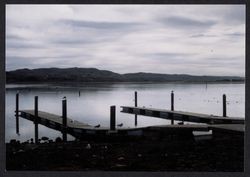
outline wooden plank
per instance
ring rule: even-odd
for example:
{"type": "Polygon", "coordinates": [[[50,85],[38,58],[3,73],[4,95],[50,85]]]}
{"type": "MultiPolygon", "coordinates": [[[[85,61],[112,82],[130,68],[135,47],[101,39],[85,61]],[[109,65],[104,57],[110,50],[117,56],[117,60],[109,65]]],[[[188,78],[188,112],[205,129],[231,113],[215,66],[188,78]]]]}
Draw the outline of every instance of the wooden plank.
{"type": "Polygon", "coordinates": [[[208,127],[212,130],[220,130],[224,131],[222,130],[226,131],[239,132],[244,133],[245,131],[245,125],[243,124],[221,124],[219,125],[211,125],[208,127]]]}
{"type": "MultiPolygon", "coordinates": [[[[38,111],[38,117],[41,119],[45,119],[62,125],[62,121],[63,121],[62,117],[57,115],[41,111],[38,111]]],[[[93,127],[87,124],[72,120],[73,119],[68,118],[67,121],[67,123],[68,127],[75,128],[90,128],[93,127]]],[[[30,116],[34,116],[34,110],[22,110],[18,111],[21,112],[29,114],[30,116]]]]}
{"type": "Polygon", "coordinates": [[[198,123],[217,124],[244,124],[245,121],[244,118],[236,117],[225,117],[212,115],[197,113],[188,112],[180,111],[173,111],[164,109],[160,109],[141,107],[121,106],[122,110],[121,112],[133,114],[135,114],[135,112],[140,115],[155,117],[160,118],[167,119],[171,120],[172,118],[170,115],[173,114],[173,120],[192,122],[198,123]]]}
{"type": "Polygon", "coordinates": [[[170,124],[172,125],[163,125],[149,126],[148,128],[152,130],[152,129],[155,130],[162,130],[166,129],[171,130],[185,130],[200,131],[209,131],[209,126],[204,124],[187,124],[183,125],[173,124],[174,125],[170,124]]]}

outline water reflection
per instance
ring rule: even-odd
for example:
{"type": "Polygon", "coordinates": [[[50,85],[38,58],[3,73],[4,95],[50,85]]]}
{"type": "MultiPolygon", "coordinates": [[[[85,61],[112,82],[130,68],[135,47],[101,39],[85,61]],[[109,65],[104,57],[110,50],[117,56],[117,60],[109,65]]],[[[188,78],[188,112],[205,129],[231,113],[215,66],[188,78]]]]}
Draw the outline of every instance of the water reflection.
{"type": "MultiPolygon", "coordinates": [[[[20,119],[20,134],[19,138],[15,133],[15,119],[14,115],[15,107],[15,95],[18,90],[20,94],[20,109],[33,109],[34,105],[34,96],[39,96],[39,110],[61,115],[62,110],[61,101],[64,96],[67,96],[68,106],[68,117],[78,121],[84,122],[93,125],[99,125],[109,127],[109,114],[111,105],[116,105],[117,120],[117,124],[123,124],[123,127],[134,127],[134,116],[128,114],[120,113],[120,106],[125,105],[134,105],[134,91],[138,91],[138,106],[170,109],[170,94],[173,89],[175,93],[175,110],[212,114],[215,115],[222,115],[222,94],[227,94],[227,112],[228,116],[244,117],[245,111],[245,84],[208,84],[207,87],[203,84],[137,84],[133,83],[125,84],[102,84],[84,83],[86,84],[70,85],[6,85],[6,141],[15,138],[23,141],[34,137],[34,127],[33,123],[24,119],[20,119]]],[[[138,126],[143,126],[165,124],[169,124],[168,120],[159,119],[141,116],[138,116],[138,126]]],[[[39,128],[39,136],[47,136],[51,138],[55,138],[62,135],[60,132],[52,130],[40,125],[39,128]]],[[[73,140],[73,137],[68,138],[73,140]]]]}

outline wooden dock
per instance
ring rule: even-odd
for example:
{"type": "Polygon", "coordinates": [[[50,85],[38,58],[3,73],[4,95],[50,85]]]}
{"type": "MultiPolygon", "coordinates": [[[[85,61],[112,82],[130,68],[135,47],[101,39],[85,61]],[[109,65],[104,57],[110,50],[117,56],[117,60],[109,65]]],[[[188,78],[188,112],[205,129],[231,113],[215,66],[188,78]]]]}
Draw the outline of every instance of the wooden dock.
{"type": "MultiPolygon", "coordinates": [[[[93,126],[77,121],[74,120],[70,118],[67,118],[67,133],[75,137],[80,137],[85,133],[91,133],[89,134],[98,133],[106,133],[110,130],[109,129],[108,127],[102,127],[96,128],[93,126]]],[[[63,131],[64,126],[63,125],[63,120],[62,116],[57,115],[46,112],[40,111],[38,111],[38,124],[40,124],[52,129],[60,131],[63,131]]],[[[19,112],[21,117],[34,122],[35,118],[35,111],[33,110],[20,110],[19,112]]]]}
{"type": "Polygon", "coordinates": [[[140,107],[137,107],[137,92],[135,92],[135,106],[121,106],[121,112],[135,115],[135,127],[131,128],[127,127],[120,127],[116,126],[116,106],[110,106],[110,127],[104,127],[100,125],[96,126],[89,125],[89,124],[73,120],[67,116],[67,102],[66,97],[63,98],[62,103],[62,115],[58,115],[38,110],[38,97],[35,95],[34,110],[19,110],[19,93],[16,94],[16,132],[19,133],[19,116],[30,121],[34,122],[35,128],[35,143],[38,143],[38,123],[52,129],[62,132],[63,141],[67,141],[67,133],[79,139],[86,137],[93,137],[95,136],[104,138],[109,137],[122,135],[123,136],[155,136],[175,135],[188,136],[192,135],[193,131],[203,131],[207,132],[211,130],[214,132],[224,133],[228,133],[244,135],[245,129],[245,119],[241,117],[226,117],[226,100],[223,94],[223,116],[219,116],[204,114],[180,111],[174,110],[174,95],[171,91],[171,110],[140,107]],[[143,127],[137,127],[137,115],[147,116],[171,120],[171,125],[155,125],[143,127]],[[174,124],[174,120],[185,122],[185,124],[174,124]],[[192,124],[188,124],[187,122],[192,122],[192,124]]]}
{"type": "Polygon", "coordinates": [[[179,121],[191,122],[196,123],[216,124],[242,124],[246,123],[244,118],[236,117],[225,117],[212,115],[196,113],[187,112],[179,111],[173,111],[164,109],[160,109],[141,107],[121,106],[122,110],[123,111],[120,112],[140,115],[154,117],[159,118],[172,120],[173,119],[179,121]]]}
{"type": "MultiPolygon", "coordinates": [[[[161,125],[142,127],[129,128],[123,127],[119,127],[115,132],[117,135],[126,135],[137,136],[146,135],[150,132],[166,133],[173,133],[177,134],[181,132],[183,133],[187,132],[200,131],[204,131],[206,132],[212,130],[217,130],[244,133],[244,124],[238,125],[240,124],[220,124],[216,125],[196,124],[190,124],[180,125],[177,124],[173,125],[161,125]]],[[[78,138],[84,137],[86,135],[108,135],[112,132],[114,133],[114,131],[111,131],[109,127],[101,127],[103,126],[97,127],[71,119],[72,118],[67,118],[67,128],[66,133],[78,138]]],[[[57,115],[41,111],[38,111],[38,123],[52,129],[59,131],[63,131],[63,121],[62,116],[57,115]]],[[[28,120],[34,122],[35,114],[35,110],[20,110],[19,112],[21,117],[28,120]]]]}

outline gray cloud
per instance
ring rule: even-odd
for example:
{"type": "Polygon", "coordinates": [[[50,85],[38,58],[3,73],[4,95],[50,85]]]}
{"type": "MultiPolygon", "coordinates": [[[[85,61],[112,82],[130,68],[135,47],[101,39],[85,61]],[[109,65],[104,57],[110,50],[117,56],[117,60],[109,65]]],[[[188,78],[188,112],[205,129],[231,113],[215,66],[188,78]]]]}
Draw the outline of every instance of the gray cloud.
{"type": "Polygon", "coordinates": [[[147,5],[129,6],[109,5],[87,6],[83,5],[67,6],[49,5],[50,9],[40,5],[32,8],[32,5],[27,6],[23,5],[7,5],[6,32],[6,68],[9,70],[27,67],[31,68],[48,67],[95,67],[101,69],[106,69],[120,73],[136,72],[181,73],[200,75],[216,75],[221,74],[226,75],[244,75],[245,48],[244,6],[226,5],[193,6],[193,5],[184,6],[165,5],[155,6],[147,5]]]}
{"type": "Polygon", "coordinates": [[[32,60],[47,59],[53,58],[56,59],[60,59],[62,58],[69,59],[85,56],[90,56],[88,55],[64,55],[60,54],[62,55],[58,54],[60,55],[50,55],[34,56],[16,56],[12,55],[14,56],[10,55],[6,57],[8,58],[18,60],[32,60]]]}
{"type": "Polygon", "coordinates": [[[75,60],[75,58],[91,58],[91,56],[87,55],[59,55],[57,56],[34,56],[30,57],[18,56],[7,56],[6,59],[6,65],[8,65],[7,71],[13,70],[19,68],[38,68],[37,66],[39,61],[39,67],[73,67],[77,66],[78,60],[75,60]]]}
{"type": "Polygon", "coordinates": [[[143,56],[152,58],[157,59],[172,59],[188,57],[196,55],[195,53],[174,53],[167,52],[163,53],[152,53],[146,54],[143,56]]]}
{"type": "Polygon", "coordinates": [[[139,26],[141,24],[137,23],[121,22],[106,22],[102,21],[100,22],[94,21],[76,20],[71,20],[67,19],[69,20],[60,20],[59,23],[73,27],[86,28],[90,28],[100,30],[104,30],[121,29],[128,29],[139,26]]]}
{"type": "Polygon", "coordinates": [[[208,28],[216,24],[216,22],[211,20],[201,21],[194,19],[185,17],[177,16],[171,16],[169,17],[160,19],[160,22],[163,24],[168,26],[169,27],[179,28],[182,29],[183,27],[185,31],[185,28],[194,28],[192,29],[201,28],[208,28]]]}
{"type": "Polygon", "coordinates": [[[15,48],[13,49],[25,49],[23,48],[29,49],[36,48],[40,48],[45,47],[37,44],[32,43],[18,42],[7,42],[6,45],[7,48],[11,49],[15,48]]]}
{"type": "Polygon", "coordinates": [[[7,40],[23,40],[24,38],[14,34],[7,34],[6,37],[7,40]]]}
{"type": "Polygon", "coordinates": [[[224,34],[228,36],[240,37],[244,37],[245,35],[245,33],[235,32],[234,33],[230,33],[224,34]]]}
{"type": "Polygon", "coordinates": [[[191,38],[195,38],[206,37],[217,37],[217,35],[213,35],[201,34],[195,34],[190,36],[191,38]]]}
{"type": "Polygon", "coordinates": [[[229,7],[230,10],[225,11],[224,16],[224,20],[225,18],[226,22],[232,24],[232,23],[237,24],[245,24],[245,13],[246,15],[245,6],[243,5],[237,5],[229,7]]]}
{"type": "Polygon", "coordinates": [[[54,39],[50,40],[50,43],[55,44],[70,45],[76,45],[80,44],[82,45],[86,44],[84,45],[89,45],[91,43],[96,42],[96,41],[89,39],[82,39],[80,38],[76,39],[60,38],[56,38],[58,39],[54,39]]]}

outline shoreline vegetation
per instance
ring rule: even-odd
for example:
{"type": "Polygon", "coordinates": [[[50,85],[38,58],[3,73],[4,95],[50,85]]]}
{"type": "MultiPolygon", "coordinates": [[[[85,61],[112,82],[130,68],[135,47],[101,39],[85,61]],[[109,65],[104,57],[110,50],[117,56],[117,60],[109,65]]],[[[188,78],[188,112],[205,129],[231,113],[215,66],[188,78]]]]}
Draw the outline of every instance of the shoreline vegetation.
{"type": "Polygon", "coordinates": [[[83,82],[92,83],[129,83],[133,82],[138,83],[155,83],[159,82],[163,83],[216,83],[220,82],[225,83],[241,83],[245,82],[245,77],[233,76],[198,76],[183,74],[168,74],[148,73],[142,72],[134,73],[120,74],[113,72],[105,70],[101,70],[94,68],[74,68],[50,68],[28,69],[20,69],[6,72],[6,83],[9,84],[14,83],[18,84],[23,83],[85,83],[83,82]]]}

